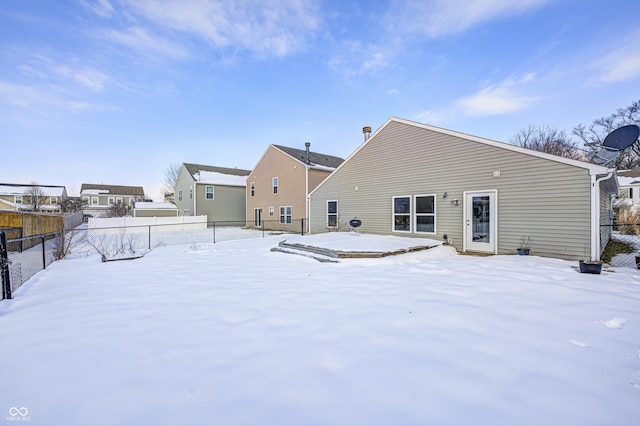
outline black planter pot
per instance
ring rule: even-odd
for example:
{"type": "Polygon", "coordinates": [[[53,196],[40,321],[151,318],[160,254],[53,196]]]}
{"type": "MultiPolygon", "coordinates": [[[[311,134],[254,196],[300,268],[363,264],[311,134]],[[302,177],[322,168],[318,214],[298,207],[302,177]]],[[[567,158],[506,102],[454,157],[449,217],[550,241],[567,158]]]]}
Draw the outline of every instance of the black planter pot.
{"type": "Polygon", "coordinates": [[[579,260],[580,271],[581,273],[600,274],[602,269],[602,263],[600,262],[596,262],[579,260]]]}
{"type": "Polygon", "coordinates": [[[529,255],[530,253],[530,249],[518,248],[517,247],[517,251],[518,255],[529,255]]]}

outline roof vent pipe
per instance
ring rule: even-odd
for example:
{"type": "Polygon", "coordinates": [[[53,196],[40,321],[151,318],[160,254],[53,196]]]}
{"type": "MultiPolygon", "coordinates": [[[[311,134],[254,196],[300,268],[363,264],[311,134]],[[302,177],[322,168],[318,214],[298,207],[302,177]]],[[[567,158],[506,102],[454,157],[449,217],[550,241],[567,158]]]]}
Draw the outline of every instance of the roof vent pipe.
{"type": "Polygon", "coordinates": [[[369,138],[371,134],[371,126],[364,126],[362,129],[364,135],[364,139],[366,142],[369,138]]]}
{"type": "Polygon", "coordinates": [[[305,142],[306,153],[305,162],[306,164],[310,164],[310,142],[305,142]]]}

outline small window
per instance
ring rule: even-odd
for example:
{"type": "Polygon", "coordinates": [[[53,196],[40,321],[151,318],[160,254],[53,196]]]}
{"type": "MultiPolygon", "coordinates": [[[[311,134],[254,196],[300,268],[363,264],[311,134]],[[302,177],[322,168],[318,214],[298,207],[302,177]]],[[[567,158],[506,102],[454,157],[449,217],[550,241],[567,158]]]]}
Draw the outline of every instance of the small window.
{"type": "Polygon", "coordinates": [[[58,197],[56,196],[51,196],[50,199],[50,204],[53,205],[58,204],[58,197]]]}
{"type": "Polygon", "coordinates": [[[189,199],[193,199],[193,188],[191,185],[189,188],[189,199]]]}
{"type": "Polygon", "coordinates": [[[82,199],[83,202],[87,204],[89,203],[89,197],[87,196],[83,196],[82,199]]]}
{"type": "Polygon", "coordinates": [[[183,192],[184,191],[180,190],[178,192],[178,201],[183,201],[183,192]]]}
{"type": "Polygon", "coordinates": [[[123,200],[122,197],[116,197],[116,202],[115,200],[116,205],[121,205],[123,204],[123,200]]]}
{"type": "Polygon", "coordinates": [[[115,198],[113,197],[108,197],[108,203],[109,205],[113,205],[115,202],[115,198]]]}
{"type": "Polygon", "coordinates": [[[212,186],[206,186],[205,189],[205,198],[209,200],[213,200],[214,198],[214,187],[212,186]]]}
{"type": "Polygon", "coordinates": [[[255,196],[255,184],[256,183],[252,182],[250,184],[250,196],[253,197],[255,196]]]}
{"type": "Polygon", "coordinates": [[[99,203],[99,199],[96,195],[96,197],[92,197],[91,200],[92,205],[98,205],[99,203]]]}
{"type": "Polygon", "coordinates": [[[435,207],[435,195],[415,195],[415,232],[434,233],[436,224],[435,219],[435,215],[436,211],[435,207]]]}
{"type": "Polygon", "coordinates": [[[14,196],[14,202],[18,204],[22,204],[23,203],[23,199],[22,195],[18,195],[14,196]]]}
{"type": "Polygon", "coordinates": [[[273,194],[277,194],[278,192],[278,177],[273,177],[273,194]]]}
{"type": "Polygon", "coordinates": [[[330,201],[327,201],[327,226],[330,227],[337,227],[338,217],[338,201],[334,200],[330,201]]]}
{"type": "Polygon", "coordinates": [[[269,216],[272,217],[273,217],[275,213],[274,212],[275,210],[273,206],[269,206],[268,211],[269,216]]]}
{"type": "Polygon", "coordinates": [[[393,197],[393,231],[404,232],[411,232],[411,196],[399,196],[397,197],[393,197]]]}
{"type": "Polygon", "coordinates": [[[291,224],[292,222],[292,207],[290,206],[281,206],[280,209],[280,223],[283,224],[291,224]]]}

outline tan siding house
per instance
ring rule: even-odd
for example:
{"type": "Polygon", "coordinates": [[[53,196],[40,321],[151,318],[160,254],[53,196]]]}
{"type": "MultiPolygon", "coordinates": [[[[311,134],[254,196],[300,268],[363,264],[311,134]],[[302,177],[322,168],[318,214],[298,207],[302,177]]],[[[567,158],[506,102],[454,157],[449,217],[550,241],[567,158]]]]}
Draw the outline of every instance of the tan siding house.
{"type": "Polygon", "coordinates": [[[200,216],[207,215],[207,222],[217,222],[231,224],[244,224],[245,211],[246,207],[245,200],[245,192],[246,178],[250,171],[242,169],[221,167],[187,163],[183,163],[175,187],[175,202],[181,214],[187,216],[200,216]]]}
{"type": "Polygon", "coordinates": [[[61,205],[67,198],[66,187],[49,185],[27,184],[0,183],[0,210],[32,211],[34,204],[39,206],[38,210],[42,212],[61,212],[61,205]],[[38,199],[36,203],[32,203],[31,196],[36,195],[38,199]]]}
{"type": "Polygon", "coordinates": [[[337,167],[345,160],[341,158],[309,151],[310,144],[306,144],[306,149],[302,150],[278,145],[270,145],[259,160],[247,179],[246,204],[246,221],[254,226],[274,230],[283,230],[297,232],[303,230],[303,220],[305,221],[304,230],[307,231],[308,206],[307,199],[308,193],[316,187],[337,167]]]}
{"type": "Polygon", "coordinates": [[[600,226],[610,222],[611,195],[617,192],[615,171],[600,166],[541,153],[506,144],[392,117],[362,145],[310,195],[311,216],[310,225],[312,234],[335,229],[348,229],[348,221],[355,217],[362,221],[360,232],[447,240],[459,251],[504,254],[515,253],[521,238],[526,235],[532,239],[532,254],[570,259],[598,258],[608,236],[601,236],[600,226]]]}
{"type": "Polygon", "coordinates": [[[134,203],[145,200],[144,190],[142,186],[111,185],[82,183],[80,193],[83,204],[83,213],[95,217],[106,217],[111,215],[114,206],[121,206],[120,212],[130,216],[134,203]]]}

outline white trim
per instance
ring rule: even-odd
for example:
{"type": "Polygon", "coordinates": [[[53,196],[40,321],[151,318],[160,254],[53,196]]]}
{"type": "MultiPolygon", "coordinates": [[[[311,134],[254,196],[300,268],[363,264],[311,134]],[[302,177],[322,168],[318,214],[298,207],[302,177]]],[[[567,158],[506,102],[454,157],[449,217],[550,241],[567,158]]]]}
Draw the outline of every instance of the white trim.
{"type": "Polygon", "coordinates": [[[591,176],[591,242],[590,259],[584,259],[587,260],[600,260],[600,194],[600,182],[610,179],[614,172],[612,170],[604,176],[599,177],[592,175],[591,176]]]}
{"type": "Polygon", "coordinates": [[[491,189],[489,190],[485,190],[463,191],[463,201],[462,205],[463,209],[463,221],[462,225],[463,229],[463,252],[466,252],[469,248],[467,242],[467,220],[471,220],[467,216],[467,196],[473,194],[492,194],[494,197],[492,208],[493,207],[491,215],[491,219],[494,226],[490,230],[490,241],[494,241],[492,254],[498,254],[498,201],[498,189],[491,189]]]}
{"type": "Polygon", "coordinates": [[[412,203],[412,195],[401,195],[399,196],[392,196],[391,213],[391,231],[401,233],[412,233],[412,214],[413,210],[412,203]],[[409,230],[395,230],[395,215],[396,217],[395,209],[395,198],[409,198],[409,213],[398,213],[398,215],[406,216],[407,214],[409,217],[409,230]]]}
{"type": "MultiPolygon", "coordinates": [[[[437,233],[437,196],[434,192],[430,194],[417,194],[413,196],[413,217],[412,215],[414,233],[419,234],[428,234],[433,235],[437,233]],[[434,229],[434,232],[418,231],[417,217],[418,219],[417,205],[417,201],[415,200],[419,197],[433,197],[434,204],[433,207],[434,229]]],[[[427,216],[430,214],[420,213],[421,216],[427,216]]]]}

